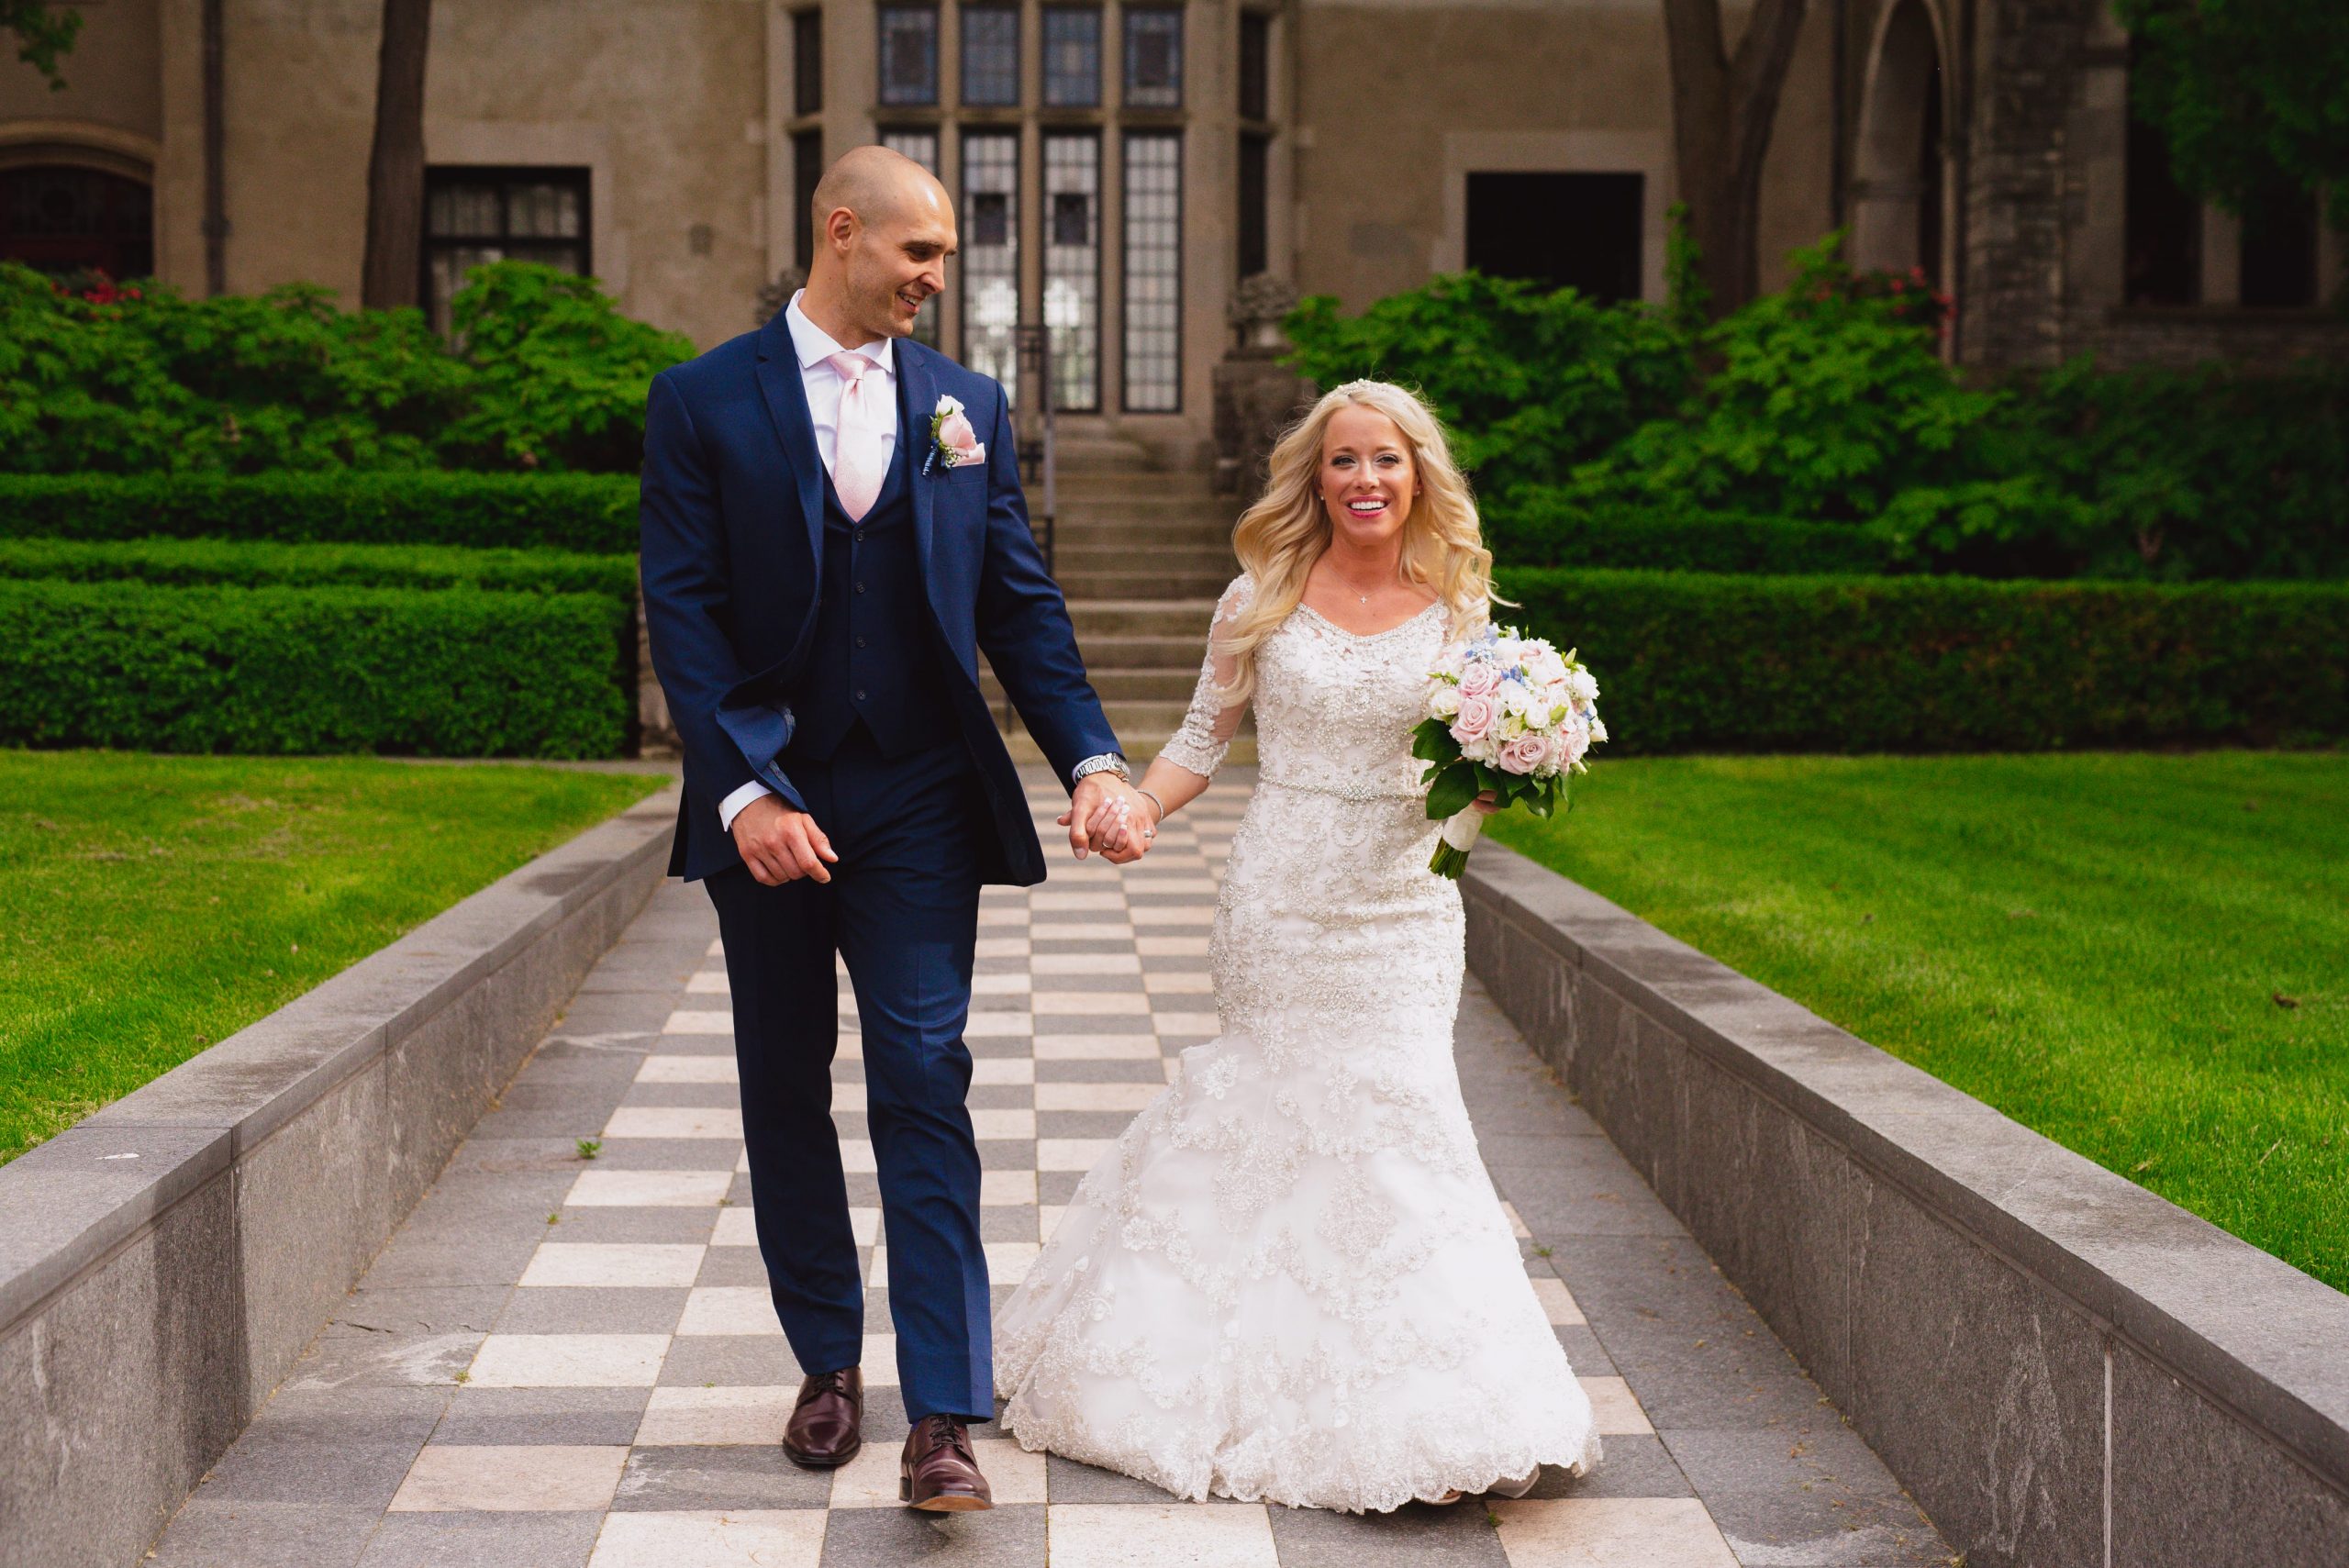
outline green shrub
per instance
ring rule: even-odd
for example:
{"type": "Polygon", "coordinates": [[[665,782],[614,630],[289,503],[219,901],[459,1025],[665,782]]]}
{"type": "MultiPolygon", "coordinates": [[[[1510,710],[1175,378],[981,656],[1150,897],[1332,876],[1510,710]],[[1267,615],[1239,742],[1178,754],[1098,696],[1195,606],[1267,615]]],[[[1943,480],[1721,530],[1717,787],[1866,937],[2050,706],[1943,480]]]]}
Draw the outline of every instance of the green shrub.
{"type": "Polygon", "coordinates": [[[1586,505],[1558,490],[1537,486],[1481,508],[1484,540],[1506,566],[1650,569],[1768,574],[1833,573],[1887,573],[1899,570],[1899,550],[1856,526],[1762,516],[1689,513],[1586,505]]]}
{"type": "Polygon", "coordinates": [[[1665,573],[1516,569],[1501,573],[1500,592],[1523,605],[1500,616],[1577,650],[1600,684],[1612,751],[1964,751],[2174,742],[2308,744],[2349,738],[2349,590],[2335,584],[2141,584],[1985,581],[1954,577],[1765,577],[1665,573]]]}
{"type": "Polygon", "coordinates": [[[529,594],[346,587],[176,588],[128,582],[0,581],[0,743],[260,754],[372,751],[444,756],[607,757],[624,744],[631,695],[622,688],[621,639],[626,608],[607,595],[529,594]]]}
{"type": "Polygon", "coordinates": [[[372,544],[430,544],[481,548],[550,548],[596,554],[634,553],[638,543],[638,483],[634,475],[517,475],[419,471],[407,473],[335,472],[327,473],[0,475],[0,536],[122,539],[155,536],[372,544]]]}
{"type": "Polygon", "coordinates": [[[1334,295],[1308,296],[1285,323],[1294,351],[1287,361],[1324,389],[1358,377],[1392,381],[1417,389],[1447,423],[1455,459],[1473,474],[1480,495],[1491,503],[1520,487],[1564,482],[1578,463],[1598,458],[1646,421],[1669,414],[1684,396],[1692,373],[1689,342],[1660,312],[1598,304],[1568,288],[1548,292],[1532,284],[1467,272],[1437,276],[1419,288],[1381,299],[1353,319],[1340,316],[1334,295]]]}
{"type": "Polygon", "coordinates": [[[652,374],[694,354],[691,339],[620,317],[596,282],[534,262],[503,261],[474,268],[451,304],[457,344],[443,342],[418,308],[341,312],[331,291],[314,284],[285,284],[262,294],[190,300],[153,280],[96,299],[67,292],[23,262],[0,261],[0,471],[31,473],[249,473],[282,470],[462,468],[562,472],[632,472],[640,462],[645,389],[652,374]]]}
{"type": "Polygon", "coordinates": [[[168,539],[106,540],[0,538],[0,578],[92,581],[131,580],[157,586],[348,585],[548,593],[598,593],[627,600],[636,592],[637,573],[634,557],[540,550],[474,550],[443,547],[310,544],[168,539]]]}

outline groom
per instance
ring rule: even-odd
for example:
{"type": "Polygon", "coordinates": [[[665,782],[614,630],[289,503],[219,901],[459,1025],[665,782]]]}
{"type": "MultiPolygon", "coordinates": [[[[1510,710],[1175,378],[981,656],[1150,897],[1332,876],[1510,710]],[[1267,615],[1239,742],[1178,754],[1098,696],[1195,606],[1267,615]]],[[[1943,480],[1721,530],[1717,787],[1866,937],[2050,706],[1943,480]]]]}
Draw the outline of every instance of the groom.
{"type": "Polygon", "coordinates": [[[644,605],[651,657],[685,749],[684,798],[669,871],[704,883],[718,914],[729,973],[757,1236],[781,1323],[805,1377],[782,1446],[802,1466],[840,1466],[860,1450],[865,1306],[830,1100],[838,1016],[833,953],[844,959],[861,1018],[867,1115],[883,1210],[898,1384],[911,1429],[900,1458],[900,1499],[928,1510],[991,1507],[965,1426],[994,1417],[988,1276],[979,1226],[980,1164],[965,1100],[973,1066],[964,1043],[981,884],[1041,882],[1045,864],[1021,787],[977,683],[981,648],[1057,773],[1071,781],[1070,845],[1083,858],[1095,809],[1136,810],[1127,768],[1085,675],[1061,594],[1044,568],[1025,513],[1004,388],[907,339],[923,301],[939,291],[958,236],[946,191],[916,162],[874,145],[836,161],[813,193],[817,244],[806,287],[763,327],[654,376],[648,397],[640,512],[644,605]]]}

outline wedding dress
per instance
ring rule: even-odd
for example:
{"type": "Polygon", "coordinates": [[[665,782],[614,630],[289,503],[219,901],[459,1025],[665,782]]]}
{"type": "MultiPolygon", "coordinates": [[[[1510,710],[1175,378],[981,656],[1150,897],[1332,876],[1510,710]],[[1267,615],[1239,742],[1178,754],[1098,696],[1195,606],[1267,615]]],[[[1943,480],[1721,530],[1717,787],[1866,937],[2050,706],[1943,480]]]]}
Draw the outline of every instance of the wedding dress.
{"type": "MultiPolygon", "coordinates": [[[[1408,732],[1421,716],[1425,673],[1448,635],[1441,602],[1393,628],[1358,636],[1302,606],[1258,646],[1254,694],[1261,780],[1234,837],[1208,946],[1222,1035],[1181,1052],[1177,1073],[1093,1165],[994,1327],[994,1362],[1005,1427],[1021,1444],[1141,1477],[1189,1500],[1218,1496],[1363,1512],[1509,1485],[1547,1462],[1581,1473],[1600,1457],[1592,1412],[1533,1292],[1506,1215],[1479,1156],[1451,1051],[1464,968],[1464,917],[1458,886],[1427,869],[1439,825],[1429,820],[1408,732]]],[[[1187,715],[1162,755],[1207,776],[1222,760],[1244,705],[1221,706],[1214,689],[1230,668],[1211,646],[1187,715]]],[[[1253,586],[1243,573],[1219,602],[1219,629],[1239,613],[1253,586]]]]}

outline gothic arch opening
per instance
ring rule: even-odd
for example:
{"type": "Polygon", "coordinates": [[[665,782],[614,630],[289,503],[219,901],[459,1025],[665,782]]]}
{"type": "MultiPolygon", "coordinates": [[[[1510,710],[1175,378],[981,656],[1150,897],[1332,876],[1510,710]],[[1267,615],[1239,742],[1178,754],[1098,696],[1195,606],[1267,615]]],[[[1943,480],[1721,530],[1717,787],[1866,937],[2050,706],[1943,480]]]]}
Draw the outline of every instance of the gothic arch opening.
{"type": "Polygon", "coordinates": [[[1901,272],[1919,266],[1937,287],[1944,278],[1946,161],[1943,130],[1946,83],[1935,16],[1924,0],[1897,0],[1882,22],[1864,88],[1852,189],[1852,259],[1855,266],[1901,272]]]}

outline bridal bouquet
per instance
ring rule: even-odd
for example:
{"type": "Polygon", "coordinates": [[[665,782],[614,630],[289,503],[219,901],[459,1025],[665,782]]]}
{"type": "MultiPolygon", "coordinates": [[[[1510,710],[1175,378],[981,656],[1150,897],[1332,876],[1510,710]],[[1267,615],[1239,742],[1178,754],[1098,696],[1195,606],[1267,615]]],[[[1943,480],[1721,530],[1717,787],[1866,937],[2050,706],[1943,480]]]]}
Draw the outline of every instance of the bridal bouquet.
{"type": "Polygon", "coordinates": [[[1427,761],[1428,817],[1446,820],[1430,870],[1456,881],[1484,821],[1472,804],[1481,791],[1493,790],[1502,808],[1521,801],[1535,815],[1547,817],[1566,796],[1567,773],[1589,771],[1582,759],[1590,745],[1609,738],[1594,706],[1598,686],[1571,649],[1562,655],[1545,639],[1523,637],[1516,628],[1486,628],[1476,637],[1445,647],[1429,675],[1424,720],[1414,728],[1412,755],[1427,761]]]}

